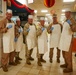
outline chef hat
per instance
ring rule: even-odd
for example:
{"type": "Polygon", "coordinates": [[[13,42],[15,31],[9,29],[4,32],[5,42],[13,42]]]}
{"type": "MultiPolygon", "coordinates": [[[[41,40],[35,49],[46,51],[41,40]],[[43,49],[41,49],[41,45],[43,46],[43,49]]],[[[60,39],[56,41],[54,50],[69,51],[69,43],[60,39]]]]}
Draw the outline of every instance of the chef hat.
{"type": "Polygon", "coordinates": [[[17,16],[16,21],[20,21],[20,18],[18,17],[17,16]]]}
{"type": "Polygon", "coordinates": [[[71,9],[66,9],[65,12],[71,12],[71,9]]]}
{"type": "Polygon", "coordinates": [[[30,19],[33,19],[33,15],[28,15],[29,20],[30,19]]]}
{"type": "Polygon", "coordinates": [[[45,18],[43,17],[41,17],[40,20],[45,20],[45,18]]]}
{"type": "Polygon", "coordinates": [[[12,10],[11,9],[7,9],[8,10],[5,12],[10,13],[12,14],[12,10]]]}
{"type": "Polygon", "coordinates": [[[57,14],[53,14],[53,17],[57,17],[57,14]]]}

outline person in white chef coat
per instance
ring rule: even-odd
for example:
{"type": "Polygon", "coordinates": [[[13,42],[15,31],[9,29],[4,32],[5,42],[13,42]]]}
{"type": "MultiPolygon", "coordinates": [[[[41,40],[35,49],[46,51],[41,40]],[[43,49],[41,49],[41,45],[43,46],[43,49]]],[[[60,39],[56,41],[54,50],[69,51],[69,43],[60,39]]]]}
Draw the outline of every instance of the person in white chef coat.
{"type": "Polygon", "coordinates": [[[61,35],[62,25],[58,22],[57,18],[57,14],[53,14],[53,23],[50,24],[47,30],[48,32],[48,34],[49,32],[51,36],[50,37],[50,49],[49,56],[51,64],[53,61],[52,57],[53,59],[53,55],[54,53],[53,52],[55,47],[57,50],[57,62],[60,63],[60,49],[58,48],[60,40],[61,35]]]}
{"type": "Polygon", "coordinates": [[[45,26],[44,27],[45,21],[44,17],[41,17],[40,20],[40,24],[38,25],[37,32],[37,47],[38,51],[37,49],[38,54],[37,52],[38,58],[38,62],[37,62],[39,66],[42,66],[42,63],[41,62],[47,63],[46,62],[43,58],[44,55],[47,50],[48,52],[48,48],[47,39],[48,41],[47,30],[45,26]]]}
{"type": "Polygon", "coordinates": [[[35,59],[31,57],[33,50],[36,46],[36,27],[34,23],[33,22],[33,15],[28,15],[28,22],[24,25],[24,29],[23,32],[25,37],[26,47],[27,45],[26,50],[26,63],[29,65],[31,65],[30,59],[31,60],[33,61],[35,59]]]}
{"type": "Polygon", "coordinates": [[[0,28],[2,35],[3,39],[2,40],[3,45],[2,56],[2,61],[1,59],[2,67],[3,71],[7,72],[8,70],[8,66],[7,68],[8,65],[8,60],[10,65],[15,65],[17,64],[13,61],[14,57],[14,53],[15,55],[14,50],[14,28],[15,24],[14,23],[11,19],[12,15],[12,10],[8,9],[6,12],[6,17],[5,18],[1,20],[0,24],[0,28]]]}
{"type": "Polygon", "coordinates": [[[20,61],[18,61],[22,59],[19,57],[19,54],[23,47],[23,28],[20,26],[21,24],[20,18],[19,17],[17,18],[16,19],[15,32],[15,40],[14,38],[15,44],[15,62],[18,64],[20,64],[20,61]]]}
{"type": "Polygon", "coordinates": [[[68,11],[65,11],[65,15],[66,19],[63,25],[63,28],[60,40],[59,49],[62,50],[65,63],[65,64],[60,65],[60,67],[64,68],[63,71],[64,73],[68,73],[73,71],[72,58],[72,43],[73,33],[76,29],[76,23],[74,19],[73,19],[71,15],[71,11],[70,10],[66,10],[68,11]]]}

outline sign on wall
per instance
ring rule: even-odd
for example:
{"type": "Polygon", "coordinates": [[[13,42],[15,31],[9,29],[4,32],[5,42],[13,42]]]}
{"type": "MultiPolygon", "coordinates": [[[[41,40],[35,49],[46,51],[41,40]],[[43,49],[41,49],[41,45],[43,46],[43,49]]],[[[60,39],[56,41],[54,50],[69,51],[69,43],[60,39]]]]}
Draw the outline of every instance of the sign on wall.
{"type": "Polygon", "coordinates": [[[28,4],[33,3],[35,1],[31,0],[28,0],[28,4]]]}
{"type": "Polygon", "coordinates": [[[25,0],[15,0],[21,3],[22,4],[26,4],[27,6],[27,1],[25,0]]]}
{"type": "Polygon", "coordinates": [[[0,0],[0,16],[3,16],[3,0],[0,0]]]}
{"type": "Polygon", "coordinates": [[[0,15],[2,12],[2,0],[0,0],[0,15]]]}

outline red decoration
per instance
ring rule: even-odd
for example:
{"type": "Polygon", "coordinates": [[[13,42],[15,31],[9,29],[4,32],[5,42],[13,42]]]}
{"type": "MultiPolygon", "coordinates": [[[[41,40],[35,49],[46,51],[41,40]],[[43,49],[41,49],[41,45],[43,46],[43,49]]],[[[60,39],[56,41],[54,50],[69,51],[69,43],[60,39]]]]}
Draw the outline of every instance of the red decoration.
{"type": "Polygon", "coordinates": [[[15,0],[10,0],[12,4],[19,8],[24,8],[30,13],[34,12],[34,10],[30,10],[26,5],[20,5],[15,2],[15,0]]]}
{"type": "Polygon", "coordinates": [[[73,38],[72,45],[72,52],[76,52],[76,38],[73,38]]]}
{"type": "Polygon", "coordinates": [[[50,7],[51,7],[55,4],[55,0],[44,0],[44,5],[49,8],[50,7]]]}

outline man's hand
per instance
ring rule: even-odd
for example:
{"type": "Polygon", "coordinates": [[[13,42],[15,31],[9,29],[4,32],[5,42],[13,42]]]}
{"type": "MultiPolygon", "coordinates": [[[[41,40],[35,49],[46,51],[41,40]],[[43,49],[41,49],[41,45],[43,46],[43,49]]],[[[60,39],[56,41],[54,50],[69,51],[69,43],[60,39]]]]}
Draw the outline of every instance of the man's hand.
{"type": "Polygon", "coordinates": [[[71,25],[72,24],[70,20],[67,20],[67,23],[71,25]]]}
{"type": "Polygon", "coordinates": [[[26,31],[29,32],[30,31],[29,27],[26,31]]]}
{"type": "Polygon", "coordinates": [[[21,33],[23,31],[22,28],[18,28],[20,29],[17,31],[21,33]]]}
{"type": "Polygon", "coordinates": [[[12,25],[10,25],[6,27],[9,29],[12,28],[12,25]]]}
{"type": "Polygon", "coordinates": [[[51,27],[50,30],[53,30],[54,28],[55,27],[51,27]]]}
{"type": "Polygon", "coordinates": [[[18,38],[14,38],[14,41],[17,42],[18,38]]]}
{"type": "Polygon", "coordinates": [[[45,30],[44,26],[41,30],[44,31],[45,30]]]}

